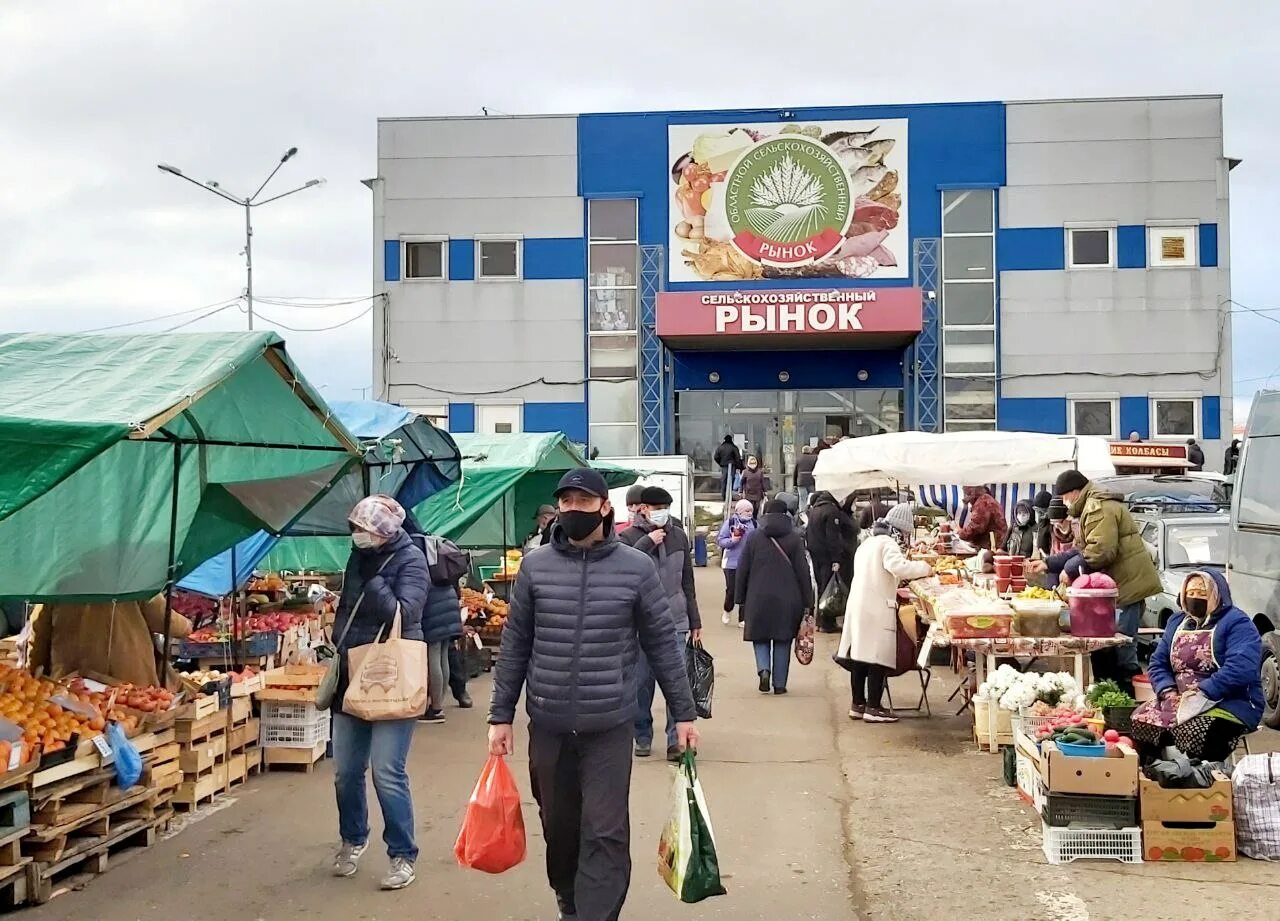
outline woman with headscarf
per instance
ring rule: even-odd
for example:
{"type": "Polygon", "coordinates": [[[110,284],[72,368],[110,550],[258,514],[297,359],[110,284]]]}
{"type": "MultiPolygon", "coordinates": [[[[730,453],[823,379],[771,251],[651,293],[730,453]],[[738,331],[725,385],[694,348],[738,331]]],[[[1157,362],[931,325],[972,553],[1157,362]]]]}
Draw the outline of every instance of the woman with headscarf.
{"type": "MultiPolygon", "coordinates": [[[[717,537],[717,545],[721,548],[722,556],[721,566],[725,577],[726,590],[724,600],[722,621],[726,626],[732,623],[731,615],[736,605],[735,597],[738,563],[747,538],[757,529],[752,503],[744,499],[736,503],[733,514],[723,522],[717,537]]],[[[739,624],[743,620],[739,614],[739,624]]]]}
{"type": "Polygon", "coordinates": [[[1141,705],[1132,716],[1132,737],[1142,746],[1153,751],[1173,742],[1186,756],[1212,761],[1225,760],[1239,737],[1256,730],[1265,708],[1260,673],[1262,646],[1258,631],[1246,613],[1234,606],[1225,576],[1218,570],[1195,571],[1186,576],[1179,598],[1181,610],[1170,619],[1147,669],[1157,698],[1141,705]]]}
{"type": "Polygon", "coordinates": [[[406,763],[415,724],[415,719],[367,721],[341,711],[339,702],[343,700],[349,679],[348,652],[353,648],[374,643],[380,635],[385,638],[398,614],[401,619],[401,636],[408,640],[423,641],[422,616],[431,585],[427,559],[403,528],[407,512],[390,496],[374,495],[359,501],[348,518],[353,542],[335,622],[340,670],[332,722],[332,741],[335,763],[335,783],[341,841],[333,866],[334,876],[354,877],[369,837],[365,772],[370,767],[384,822],[383,838],[391,861],[390,872],[382,879],[382,889],[403,889],[415,880],[414,865],[418,855],[406,763]]]}
{"type": "Polygon", "coordinates": [[[1016,503],[1013,522],[1005,541],[1003,548],[1006,553],[1031,558],[1036,546],[1036,527],[1032,500],[1022,499],[1016,503]]]}
{"type": "Polygon", "coordinates": [[[855,555],[853,573],[840,644],[835,661],[850,671],[852,702],[848,717],[875,723],[892,723],[898,720],[881,702],[888,675],[897,666],[897,590],[901,581],[925,577],[933,573],[930,563],[909,560],[907,554],[914,529],[914,515],[911,503],[896,504],[873,528],[873,536],[862,543],[855,555]]]}

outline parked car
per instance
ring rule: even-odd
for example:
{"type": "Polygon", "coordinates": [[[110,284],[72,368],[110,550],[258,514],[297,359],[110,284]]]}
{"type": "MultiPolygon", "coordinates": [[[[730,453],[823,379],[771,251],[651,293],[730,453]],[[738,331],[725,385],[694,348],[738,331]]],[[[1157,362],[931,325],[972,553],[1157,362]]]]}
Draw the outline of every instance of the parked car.
{"type": "Polygon", "coordinates": [[[1147,505],[1159,505],[1169,512],[1216,512],[1226,508],[1230,500],[1230,492],[1224,480],[1216,475],[1187,474],[1183,475],[1121,475],[1097,478],[1097,485],[1121,496],[1132,507],[1147,505]]]}
{"type": "Polygon", "coordinates": [[[1178,611],[1178,596],[1187,572],[1196,569],[1225,569],[1227,563],[1230,531],[1230,517],[1226,512],[1172,513],[1157,509],[1145,510],[1140,507],[1134,511],[1135,522],[1139,525],[1142,537],[1152,551],[1163,588],[1160,594],[1147,599],[1141,626],[1164,629],[1169,619],[1178,611]]]}

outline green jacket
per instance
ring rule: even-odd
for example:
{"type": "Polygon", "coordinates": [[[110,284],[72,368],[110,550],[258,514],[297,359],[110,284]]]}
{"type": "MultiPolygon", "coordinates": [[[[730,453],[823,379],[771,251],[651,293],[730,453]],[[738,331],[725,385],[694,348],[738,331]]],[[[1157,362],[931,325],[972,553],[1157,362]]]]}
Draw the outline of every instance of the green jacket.
{"type": "Polygon", "coordinates": [[[1154,562],[1128,509],[1120,497],[1089,483],[1069,510],[1070,515],[1080,520],[1083,558],[1091,571],[1107,573],[1116,583],[1119,593],[1116,605],[1123,607],[1157,594],[1163,590],[1154,562]]]}

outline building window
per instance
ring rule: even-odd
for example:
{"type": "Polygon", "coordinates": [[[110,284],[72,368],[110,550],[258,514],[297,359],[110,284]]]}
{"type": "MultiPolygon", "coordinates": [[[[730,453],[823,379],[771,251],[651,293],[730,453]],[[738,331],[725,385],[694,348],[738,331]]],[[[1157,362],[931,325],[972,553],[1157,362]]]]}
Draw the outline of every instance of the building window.
{"type": "Polygon", "coordinates": [[[1088,228],[1067,228],[1067,264],[1069,268],[1113,268],[1115,264],[1115,227],[1090,227],[1088,228]]]}
{"type": "Polygon", "coordinates": [[[1113,397],[1085,396],[1068,398],[1069,414],[1068,421],[1070,434],[1086,436],[1099,436],[1114,440],[1118,440],[1118,400],[1113,397]]]}
{"type": "Polygon", "coordinates": [[[1153,268],[1182,267],[1192,267],[1198,265],[1197,243],[1198,239],[1198,226],[1148,226],[1148,265],[1153,268]]]}
{"type": "Polygon", "coordinates": [[[477,241],[477,280],[509,280],[521,278],[520,239],[482,239],[477,241]]]}
{"type": "Polygon", "coordinates": [[[1178,394],[1152,395],[1151,399],[1151,432],[1153,438],[1180,440],[1199,437],[1200,396],[1178,394]]]}
{"type": "Polygon", "coordinates": [[[948,431],[994,430],[996,424],[995,399],[997,362],[996,345],[995,234],[995,197],[992,189],[950,190],[942,192],[942,295],[941,306],[944,428],[948,431]]]}
{"type": "Polygon", "coordinates": [[[476,432],[482,434],[508,434],[521,432],[522,428],[523,404],[477,404],[476,409],[476,432]]]}
{"type": "Polygon", "coordinates": [[[441,237],[430,238],[414,237],[403,239],[403,250],[404,278],[408,280],[443,280],[447,278],[447,238],[441,237]]]}
{"type": "Polygon", "coordinates": [[[635,199],[593,199],[588,202],[587,305],[590,444],[604,456],[631,456],[638,453],[638,276],[639,272],[638,203],[635,199]]]}

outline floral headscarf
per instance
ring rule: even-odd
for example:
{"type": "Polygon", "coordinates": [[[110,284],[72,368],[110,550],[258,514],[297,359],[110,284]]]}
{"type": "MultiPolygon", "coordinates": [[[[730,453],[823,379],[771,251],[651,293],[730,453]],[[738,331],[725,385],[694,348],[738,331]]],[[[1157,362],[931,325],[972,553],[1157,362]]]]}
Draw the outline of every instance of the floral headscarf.
{"type": "Polygon", "coordinates": [[[405,509],[392,497],[385,495],[372,495],[361,500],[356,505],[349,516],[350,523],[363,530],[384,539],[392,538],[401,529],[406,517],[405,509]]]}

